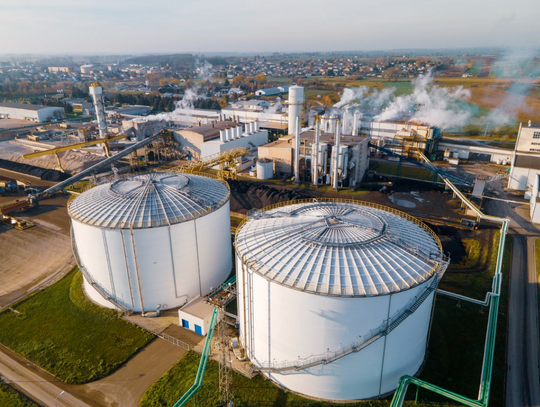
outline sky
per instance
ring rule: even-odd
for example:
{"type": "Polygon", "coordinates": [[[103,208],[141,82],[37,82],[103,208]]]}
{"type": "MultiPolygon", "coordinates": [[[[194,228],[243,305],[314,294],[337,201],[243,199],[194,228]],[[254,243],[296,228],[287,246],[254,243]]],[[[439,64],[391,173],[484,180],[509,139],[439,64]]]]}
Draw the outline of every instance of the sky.
{"type": "Polygon", "coordinates": [[[122,54],[208,52],[293,52],[404,49],[418,48],[515,47],[540,48],[540,2],[536,0],[343,0],[333,1],[323,0],[96,0],[0,0],[0,54],[122,54]]]}

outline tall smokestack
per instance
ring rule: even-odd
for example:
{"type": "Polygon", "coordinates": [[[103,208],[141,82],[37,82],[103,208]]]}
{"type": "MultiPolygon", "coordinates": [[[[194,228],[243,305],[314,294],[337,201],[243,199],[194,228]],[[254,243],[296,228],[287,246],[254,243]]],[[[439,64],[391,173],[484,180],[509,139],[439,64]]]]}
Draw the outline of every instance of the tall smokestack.
{"type": "Polygon", "coordinates": [[[295,141],[295,154],[294,159],[295,157],[294,168],[294,182],[296,183],[300,183],[299,172],[299,159],[300,137],[300,117],[297,117],[296,120],[295,141]]]}
{"type": "Polygon", "coordinates": [[[348,112],[348,108],[346,108],[343,114],[342,119],[342,128],[341,133],[345,135],[346,133],[346,124],[348,112]]]}
{"type": "MultiPolygon", "coordinates": [[[[313,184],[314,186],[318,186],[318,162],[319,150],[320,128],[320,118],[318,117],[317,116],[316,123],[315,141],[314,148],[314,153],[312,153],[313,157],[312,164],[313,162],[312,169],[312,178],[313,184]]],[[[312,150],[313,152],[313,147],[312,150]]]]}
{"type": "Polygon", "coordinates": [[[106,117],[104,108],[103,91],[102,87],[100,86],[99,82],[95,82],[89,86],[89,92],[92,97],[95,108],[98,127],[100,138],[105,138],[108,132],[106,121],[106,117]]]}
{"type": "Polygon", "coordinates": [[[295,129],[297,120],[301,115],[303,105],[304,101],[304,87],[294,85],[289,88],[289,99],[288,124],[289,134],[294,134],[295,129]]]}
{"type": "Polygon", "coordinates": [[[335,155],[333,179],[333,189],[338,190],[338,184],[339,176],[338,171],[339,167],[340,147],[340,135],[341,137],[340,131],[341,129],[339,125],[339,120],[337,120],[336,123],[335,143],[334,144],[335,155]]]}
{"type": "Polygon", "coordinates": [[[358,136],[358,132],[359,122],[358,124],[359,112],[357,111],[354,112],[353,120],[353,124],[352,135],[354,136],[358,136]]]}

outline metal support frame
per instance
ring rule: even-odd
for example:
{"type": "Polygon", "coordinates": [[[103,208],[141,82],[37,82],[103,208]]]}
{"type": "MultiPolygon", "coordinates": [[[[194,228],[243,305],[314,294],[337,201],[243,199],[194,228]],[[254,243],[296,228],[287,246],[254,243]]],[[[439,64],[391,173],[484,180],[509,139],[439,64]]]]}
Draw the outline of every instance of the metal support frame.
{"type": "MultiPolygon", "coordinates": [[[[446,178],[442,177],[445,183],[462,201],[467,206],[476,213],[480,219],[501,223],[500,238],[496,266],[492,286],[492,291],[487,293],[486,298],[484,302],[456,294],[443,291],[439,291],[440,293],[457,299],[471,302],[476,304],[485,305],[489,304],[489,310],[488,323],[485,342],[478,399],[474,400],[450,391],[417,378],[407,375],[400,378],[398,385],[391,403],[391,407],[399,407],[403,406],[408,387],[412,384],[438,394],[467,406],[476,407],[487,407],[489,403],[495,346],[499,305],[501,292],[502,280],[502,273],[501,273],[504,250],[505,243],[510,221],[507,219],[486,215],[477,208],[446,178]]],[[[427,160],[424,155],[423,159],[427,160]]]]}

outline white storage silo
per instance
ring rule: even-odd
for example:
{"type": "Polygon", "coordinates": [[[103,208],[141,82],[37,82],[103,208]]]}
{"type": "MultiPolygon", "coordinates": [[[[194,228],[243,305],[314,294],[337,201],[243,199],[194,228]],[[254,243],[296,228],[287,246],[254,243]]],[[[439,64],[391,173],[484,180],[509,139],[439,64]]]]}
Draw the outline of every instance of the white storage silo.
{"type": "Polygon", "coordinates": [[[289,106],[288,111],[288,130],[289,134],[296,134],[296,128],[297,118],[302,117],[303,112],[304,96],[304,88],[300,86],[294,85],[289,88],[288,95],[288,102],[289,106]]]}
{"type": "Polygon", "coordinates": [[[256,166],[257,174],[257,178],[263,180],[269,179],[273,178],[273,162],[269,160],[262,159],[258,161],[257,162],[256,166]]]}
{"type": "Polygon", "coordinates": [[[438,237],[423,224],[406,214],[376,204],[324,201],[310,203],[278,205],[268,210],[255,213],[236,234],[237,280],[240,339],[254,368],[288,389],[314,397],[332,400],[352,400],[378,397],[394,390],[403,374],[415,375],[423,364],[429,330],[434,291],[447,266],[438,237]]]}
{"type": "Polygon", "coordinates": [[[224,281],[231,271],[232,259],[230,244],[230,220],[229,201],[230,193],[227,185],[217,180],[197,175],[169,173],[150,173],[130,177],[94,187],[69,202],[68,209],[72,222],[72,229],[75,245],[74,250],[83,271],[85,289],[88,296],[97,303],[109,307],[118,307],[139,312],[145,312],[181,306],[198,295],[204,295],[224,281]]]}

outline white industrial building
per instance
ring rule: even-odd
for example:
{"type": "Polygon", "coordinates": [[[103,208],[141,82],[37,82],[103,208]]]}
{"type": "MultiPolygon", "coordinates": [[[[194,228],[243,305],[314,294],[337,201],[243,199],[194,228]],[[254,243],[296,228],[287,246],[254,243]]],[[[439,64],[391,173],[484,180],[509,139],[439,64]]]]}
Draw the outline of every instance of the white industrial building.
{"type": "Polygon", "coordinates": [[[352,400],[379,397],[394,391],[401,376],[416,374],[423,365],[431,321],[434,292],[448,264],[436,235],[418,220],[390,208],[365,206],[359,203],[343,203],[315,200],[311,203],[284,205],[254,213],[237,233],[235,240],[240,341],[255,369],[285,388],[313,397],[331,400],[352,400]]]}
{"type": "Polygon", "coordinates": [[[151,111],[151,107],[144,105],[126,105],[128,106],[116,107],[109,107],[105,109],[105,113],[109,116],[113,116],[117,115],[124,116],[144,116],[148,115],[151,111]]]}
{"type": "Polygon", "coordinates": [[[208,303],[204,297],[198,296],[178,310],[179,320],[179,325],[200,335],[206,335],[210,327],[211,318],[214,306],[208,303]]]}
{"type": "Polygon", "coordinates": [[[508,185],[509,189],[521,191],[527,191],[532,189],[537,176],[540,172],[540,124],[534,124],[530,121],[526,124],[521,123],[520,126],[511,163],[508,185]]]}
{"type": "Polygon", "coordinates": [[[210,178],[188,174],[152,173],[130,177],[95,187],[78,196],[69,203],[68,209],[72,222],[72,235],[74,239],[74,252],[84,276],[84,285],[87,295],[95,302],[104,306],[145,313],[181,306],[200,296],[204,296],[224,281],[231,271],[232,259],[230,244],[230,217],[229,200],[230,194],[227,184],[210,178]]]}
{"type": "Polygon", "coordinates": [[[173,131],[174,139],[180,144],[183,151],[196,159],[203,159],[209,156],[231,149],[241,147],[251,149],[268,143],[268,131],[259,129],[259,122],[251,122],[243,124],[232,121],[218,121],[210,124],[197,126],[173,131]]]}
{"type": "Polygon", "coordinates": [[[38,105],[26,104],[8,102],[0,103],[0,119],[13,119],[37,122],[43,122],[61,120],[65,119],[65,111],[63,107],[59,107],[38,105]]]}

